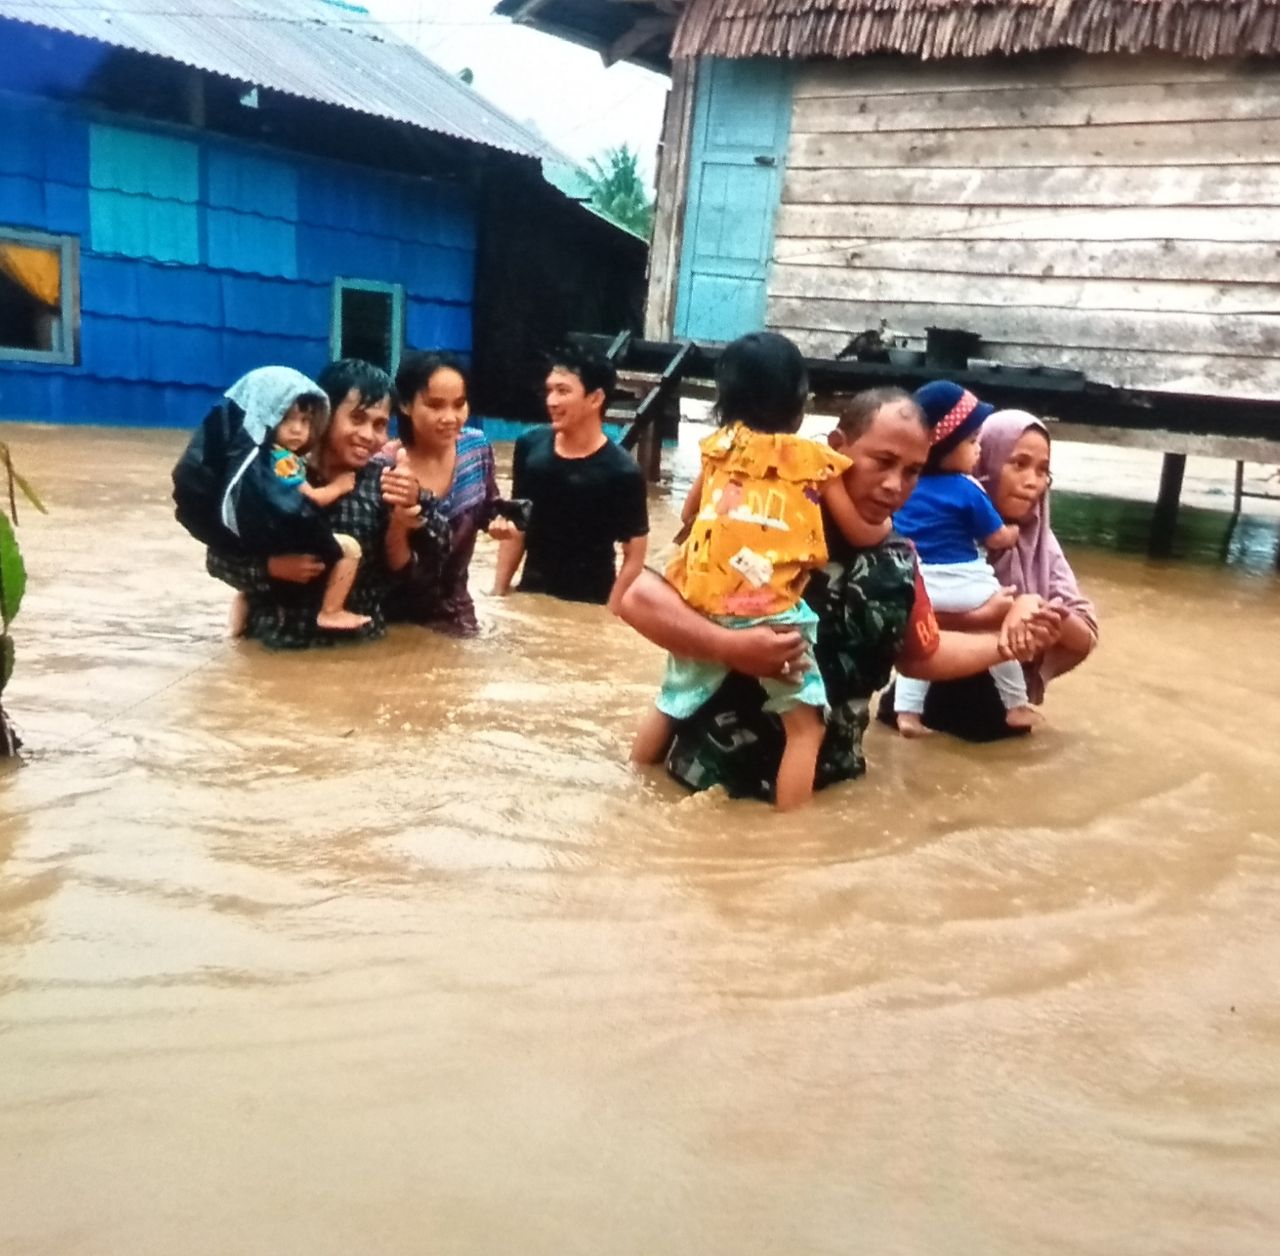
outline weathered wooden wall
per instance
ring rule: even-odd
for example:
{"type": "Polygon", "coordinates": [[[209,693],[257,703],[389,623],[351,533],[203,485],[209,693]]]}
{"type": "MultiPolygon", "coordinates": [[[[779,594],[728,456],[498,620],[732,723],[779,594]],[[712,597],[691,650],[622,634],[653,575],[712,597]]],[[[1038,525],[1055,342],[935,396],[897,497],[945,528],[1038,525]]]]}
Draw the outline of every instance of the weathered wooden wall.
{"type": "Polygon", "coordinates": [[[990,358],[1079,367],[1098,379],[1122,385],[1259,396],[1280,394],[1280,64],[1198,63],[1173,58],[1063,55],[930,65],[890,58],[805,65],[797,82],[791,143],[769,286],[769,322],[821,356],[839,351],[850,333],[887,322],[919,337],[929,325],[969,328],[983,335],[990,358]]]}
{"type": "Polygon", "coordinates": [[[666,340],[672,335],[685,214],[694,105],[696,66],[691,60],[679,60],[672,65],[672,87],[668,95],[659,152],[654,231],[649,253],[644,332],[648,338],[666,340]]]}

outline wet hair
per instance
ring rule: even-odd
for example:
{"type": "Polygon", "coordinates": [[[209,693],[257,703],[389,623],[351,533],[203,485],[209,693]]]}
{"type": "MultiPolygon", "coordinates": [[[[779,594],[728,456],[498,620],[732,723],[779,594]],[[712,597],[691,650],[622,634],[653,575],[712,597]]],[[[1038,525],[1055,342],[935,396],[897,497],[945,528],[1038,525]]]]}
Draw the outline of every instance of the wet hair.
{"type": "Polygon", "coordinates": [[[930,429],[924,412],[909,393],[897,387],[881,387],[861,391],[847,400],[841,409],[838,421],[838,429],[847,440],[854,441],[866,433],[875,417],[883,409],[891,406],[917,422],[924,433],[929,434],[930,429]]]}
{"type": "Polygon", "coordinates": [[[587,395],[601,389],[604,394],[604,408],[606,408],[616,388],[617,374],[614,364],[604,355],[596,351],[571,345],[564,345],[550,355],[547,361],[548,371],[562,370],[578,377],[587,395]]]}
{"type": "Polygon", "coordinates": [[[317,383],[329,398],[331,413],[335,412],[351,391],[356,391],[360,407],[368,407],[392,396],[393,388],[391,377],[381,368],[361,359],[341,359],[328,364],[317,378],[317,383]]]}
{"type": "Polygon", "coordinates": [[[304,451],[313,450],[318,446],[327,428],[330,415],[330,407],[324,399],[312,393],[305,393],[296,397],[275,426],[272,433],[274,438],[290,412],[295,408],[307,419],[309,427],[307,440],[303,447],[304,451]]]}
{"type": "Polygon", "coordinates": [[[790,433],[798,429],[809,390],[808,375],[803,356],[797,346],[785,336],[770,332],[757,332],[743,336],[729,344],[721,354],[716,372],[717,392],[715,411],[720,425],[741,422],[754,431],[765,433],[790,433]]]}
{"type": "Polygon", "coordinates": [[[442,370],[452,371],[462,377],[465,395],[470,394],[470,383],[468,371],[462,361],[454,355],[444,352],[413,351],[402,358],[395,379],[395,399],[397,403],[396,428],[397,435],[403,446],[412,447],[414,442],[413,426],[408,411],[416,397],[426,388],[436,373],[442,370]]]}

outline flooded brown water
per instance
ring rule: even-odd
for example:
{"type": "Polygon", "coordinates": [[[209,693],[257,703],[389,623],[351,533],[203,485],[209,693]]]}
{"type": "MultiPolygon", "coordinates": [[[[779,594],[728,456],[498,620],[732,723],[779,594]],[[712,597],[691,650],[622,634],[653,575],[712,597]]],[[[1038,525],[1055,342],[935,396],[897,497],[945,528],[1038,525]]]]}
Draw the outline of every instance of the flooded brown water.
{"type": "Polygon", "coordinates": [[[7,428],[21,466],[47,491],[49,518],[22,517],[32,587],[17,626],[20,668],[6,699],[30,747],[25,766],[0,771],[0,1251],[6,1256],[457,1254],[1015,1256],[1263,1256],[1280,1243],[1280,583],[1272,574],[1073,550],[1104,619],[1104,648],[1089,666],[1053,687],[1047,729],[1030,743],[979,748],[870,735],[871,775],[794,816],[681,792],[622,763],[632,721],[651,696],[661,657],[602,611],[527,598],[481,603],[487,636],[462,643],[406,627],[365,648],[280,657],[219,639],[228,598],[169,515],[167,476],[180,435],[7,428]]]}

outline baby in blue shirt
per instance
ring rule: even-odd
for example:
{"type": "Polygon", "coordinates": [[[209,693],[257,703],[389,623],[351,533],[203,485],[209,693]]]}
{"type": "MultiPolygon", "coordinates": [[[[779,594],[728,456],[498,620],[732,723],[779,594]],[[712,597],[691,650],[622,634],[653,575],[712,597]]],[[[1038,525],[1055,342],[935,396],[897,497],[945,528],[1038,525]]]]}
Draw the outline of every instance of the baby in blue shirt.
{"type": "MultiPolygon", "coordinates": [[[[979,547],[989,550],[1009,549],[1018,542],[1018,526],[1004,523],[984,490],[972,474],[978,464],[980,427],[993,410],[957,384],[940,380],[920,388],[915,396],[931,426],[931,450],[920,481],[903,508],[894,515],[894,529],[914,542],[919,558],[921,577],[936,612],[974,612],[1000,593],[1000,585],[979,547]]],[[[1040,716],[1029,704],[1025,676],[1019,663],[1008,660],[990,668],[1010,728],[1030,729],[1040,716]]],[[[898,730],[905,736],[918,738],[929,731],[921,720],[930,683],[899,676],[894,701],[898,730]]]]}

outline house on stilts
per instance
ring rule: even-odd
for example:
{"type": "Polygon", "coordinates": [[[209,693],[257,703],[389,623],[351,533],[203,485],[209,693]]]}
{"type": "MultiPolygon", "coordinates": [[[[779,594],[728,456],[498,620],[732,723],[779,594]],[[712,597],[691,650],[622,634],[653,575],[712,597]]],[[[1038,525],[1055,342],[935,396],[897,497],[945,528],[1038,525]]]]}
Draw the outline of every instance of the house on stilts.
{"type": "MultiPolygon", "coordinates": [[[[1280,390],[1280,3],[1272,0],[724,0],[642,0],[602,6],[585,0],[503,0],[496,11],[671,74],[647,293],[646,337],[720,342],[762,325],[788,333],[813,357],[830,358],[866,328],[894,334],[906,348],[923,348],[929,328],[969,330],[982,342],[971,356],[1011,366],[1070,369],[1117,388],[1164,394],[1218,398],[1249,415],[1249,434],[1266,442],[1215,446],[1228,456],[1280,460],[1280,390]]],[[[1174,457],[1202,450],[1187,431],[1149,438],[1174,457]]],[[[1231,435],[1230,424],[1199,435],[1231,435]]]]}

